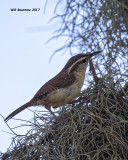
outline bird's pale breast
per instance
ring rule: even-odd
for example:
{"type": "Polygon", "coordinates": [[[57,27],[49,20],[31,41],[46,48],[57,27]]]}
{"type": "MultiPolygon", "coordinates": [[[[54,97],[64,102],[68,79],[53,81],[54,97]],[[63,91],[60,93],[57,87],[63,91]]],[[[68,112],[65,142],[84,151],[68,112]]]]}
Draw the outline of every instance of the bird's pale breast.
{"type": "Polygon", "coordinates": [[[68,87],[66,88],[61,88],[51,92],[49,96],[48,97],[48,104],[49,104],[54,108],[70,103],[74,98],[79,96],[80,94],[81,89],[83,85],[85,76],[85,72],[76,72],[75,78],[76,77],[75,83],[74,83],[68,87]]]}

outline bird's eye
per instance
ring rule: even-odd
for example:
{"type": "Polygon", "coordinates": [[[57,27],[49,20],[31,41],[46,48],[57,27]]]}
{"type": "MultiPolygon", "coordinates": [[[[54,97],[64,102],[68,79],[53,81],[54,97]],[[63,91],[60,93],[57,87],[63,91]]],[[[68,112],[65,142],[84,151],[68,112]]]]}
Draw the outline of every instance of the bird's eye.
{"type": "Polygon", "coordinates": [[[85,59],[81,62],[85,63],[87,61],[85,59]]]}

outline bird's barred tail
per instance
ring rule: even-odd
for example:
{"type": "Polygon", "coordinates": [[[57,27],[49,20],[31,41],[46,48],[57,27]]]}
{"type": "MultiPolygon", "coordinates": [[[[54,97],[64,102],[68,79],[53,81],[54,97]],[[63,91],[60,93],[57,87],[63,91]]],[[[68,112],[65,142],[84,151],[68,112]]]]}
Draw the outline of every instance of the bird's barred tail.
{"type": "Polygon", "coordinates": [[[17,114],[24,110],[25,109],[33,105],[31,104],[33,103],[29,102],[25,104],[20,107],[14,111],[3,120],[6,121],[6,122],[17,114]]]}

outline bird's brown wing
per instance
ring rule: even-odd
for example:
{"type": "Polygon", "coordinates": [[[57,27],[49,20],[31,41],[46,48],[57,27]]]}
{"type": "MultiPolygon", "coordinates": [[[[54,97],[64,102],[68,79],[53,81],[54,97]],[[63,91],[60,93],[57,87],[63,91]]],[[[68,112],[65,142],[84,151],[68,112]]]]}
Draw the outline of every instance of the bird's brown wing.
{"type": "Polygon", "coordinates": [[[13,117],[17,114],[21,112],[23,110],[31,106],[36,105],[37,100],[38,98],[38,100],[43,98],[47,96],[47,94],[48,94],[52,91],[61,87],[62,88],[64,88],[73,83],[75,79],[73,76],[74,75],[64,75],[67,73],[61,73],[61,75],[59,74],[50,80],[42,86],[32,99],[32,100],[20,107],[14,111],[8,116],[5,119],[5,121],[7,121],[13,117]]]}
{"type": "Polygon", "coordinates": [[[75,76],[74,78],[73,74],[67,75],[68,74],[64,72],[62,73],[57,75],[53,78],[44,84],[38,91],[32,99],[32,101],[36,99],[43,99],[41,98],[46,97],[46,95],[50,93],[50,92],[55,90],[59,88],[65,88],[70,85],[75,81],[75,76]]]}

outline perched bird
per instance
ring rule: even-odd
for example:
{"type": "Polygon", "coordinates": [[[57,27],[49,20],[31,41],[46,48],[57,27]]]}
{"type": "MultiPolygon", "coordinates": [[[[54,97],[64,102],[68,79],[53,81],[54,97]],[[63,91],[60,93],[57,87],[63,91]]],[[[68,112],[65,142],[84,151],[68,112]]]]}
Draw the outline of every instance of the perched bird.
{"type": "Polygon", "coordinates": [[[27,108],[31,106],[36,106],[41,105],[45,106],[45,108],[49,110],[49,111],[54,117],[56,120],[56,115],[52,112],[51,107],[56,108],[63,105],[70,103],[74,98],[79,96],[80,94],[80,92],[84,82],[86,69],[89,61],[91,57],[96,55],[100,53],[102,51],[98,51],[93,53],[79,54],[74,56],[70,58],[62,70],[53,78],[47,82],[39,89],[35,95],[31,100],[14,111],[4,119],[7,121],[16,115],[20,112],[27,108]]]}

